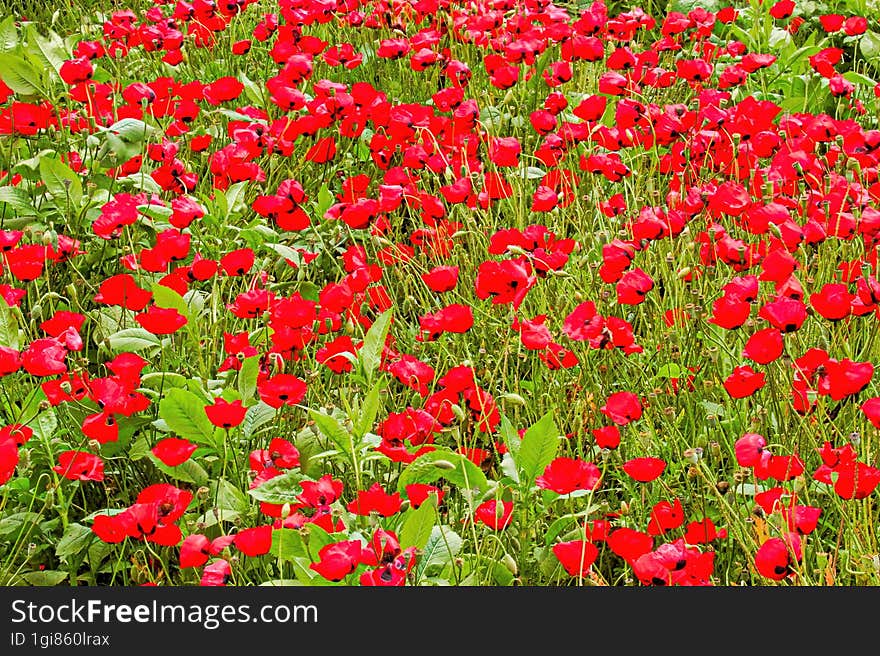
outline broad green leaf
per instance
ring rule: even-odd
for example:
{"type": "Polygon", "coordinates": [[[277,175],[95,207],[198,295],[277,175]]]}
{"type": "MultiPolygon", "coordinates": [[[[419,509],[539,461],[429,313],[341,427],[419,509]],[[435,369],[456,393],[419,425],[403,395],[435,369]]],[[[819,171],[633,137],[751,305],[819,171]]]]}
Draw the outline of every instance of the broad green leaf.
{"type": "Polygon", "coordinates": [[[101,130],[113,135],[125,143],[134,144],[140,144],[155,133],[156,129],[141,120],[132,118],[124,118],[101,130]]]}
{"type": "Polygon", "coordinates": [[[119,331],[107,337],[109,343],[110,349],[115,352],[135,352],[152,347],[161,347],[161,340],[156,336],[142,328],[127,328],[119,331]]]}
{"type": "Polygon", "coordinates": [[[277,411],[273,408],[264,402],[261,401],[255,405],[248,408],[242,426],[242,433],[245,439],[250,439],[258,428],[273,420],[277,411]]]}
{"type": "Polygon", "coordinates": [[[500,430],[504,443],[510,455],[515,460],[520,448],[522,441],[517,431],[507,417],[502,413],[501,417],[500,430]]]}
{"type": "Polygon", "coordinates": [[[19,212],[24,213],[30,216],[37,216],[38,212],[34,206],[28,193],[24,190],[16,187],[8,186],[0,187],[0,202],[6,203],[19,212]]]}
{"type": "Polygon", "coordinates": [[[8,53],[0,53],[0,78],[17,94],[26,96],[43,95],[43,85],[40,72],[30,63],[22,58],[8,53]]]}
{"type": "Polygon", "coordinates": [[[18,44],[19,39],[15,24],[15,16],[11,14],[0,22],[0,54],[14,50],[18,44]]]}
{"type": "Polygon", "coordinates": [[[7,348],[18,349],[20,344],[19,335],[19,328],[16,311],[8,305],[4,298],[0,295],[0,345],[7,348]]]}
{"type": "Polygon", "coordinates": [[[433,483],[440,478],[444,478],[453,484],[465,489],[476,489],[485,490],[488,486],[488,482],[482,470],[464,456],[444,448],[439,448],[420,456],[407,466],[399,476],[397,487],[399,492],[404,493],[407,485],[414,483],[433,483]]]}
{"type": "Polygon", "coordinates": [[[174,479],[194,484],[198,486],[207,485],[210,481],[210,477],[203,467],[193,460],[188,460],[177,466],[168,466],[156,457],[151,451],[146,454],[156,468],[174,479]]]}
{"type": "Polygon", "coordinates": [[[245,211],[245,205],[244,200],[246,192],[247,181],[242,181],[232,185],[225,191],[226,211],[226,219],[235,214],[239,214],[245,211]]]}
{"type": "Polygon", "coordinates": [[[70,523],[56,546],[55,555],[60,558],[77,555],[88,549],[93,540],[96,536],[89,527],[84,526],[78,523],[70,523]]]}
{"type": "Polygon", "coordinates": [[[22,577],[27,583],[33,586],[46,587],[59,585],[68,578],[68,573],[56,570],[44,570],[42,571],[34,571],[26,573],[22,577]]]}
{"type": "Polygon", "coordinates": [[[289,471],[280,476],[276,476],[257,487],[247,491],[251,496],[258,501],[276,504],[280,504],[289,503],[294,504],[299,503],[298,498],[302,491],[301,482],[302,476],[299,472],[293,471],[289,471]]]}
{"type": "Polygon", "coordinates": [[[392,316],[392,310],[390,309],[382,313],[375,321],[367,332],[365,338],[363,347],[360,349],[358,358],[361,363],[364,374],[368,381],[371,381],[380,364],[382,352],[390,327],[392,316]]]}
{"type": "Polygon", "coordinates": [[[232,510],[243,514],[247,513],[250,507],[250,503],[243,491],[225,479],[217,479],[214,489],[215,505],[222,509],[232,510]]]}
{"type": "Polygon", "coordinates": [[[237,375],[237,389],[242,399],[246,401],[253,397],[257,387],[257,380],[260,368],[260,355],[255,355],[245,358],[242,362],[237,375]]]}
{"type": "Polygon", "coordinates": [[[876,67],[880,68],[880,35],[872,31],[866,31],[862,36],[859,42],[859,49],[866,60],[876,67]]]}
{"type": "Polygon", "coordinates": [[[60,69],[65,60],[70,59],[64,44],[59,35],[50,30],[47,36],[42,36],[36,29],[33,24],[28,24],[25,29],[25,33],[28,43],[27,52],[36,63],[60,75],[60,69]]]}
{"type": "Polygon", "coordinates": [[[35,438],[47,441],[53,438],[58,427],[58,421],[54,410],[50,408],[36,415],[28,424],[33,430],[35,438]]]}
{"type": "Polygon", "coordinates": [[[307,541],[310,552],[317,555],[321,548],[329,544],[336,542],[338,538],[335,538],[324,530],[323,528],[313,523],[307,523],[301,530],[305,536],[304,541],[307,541]]]}
{"type": "Polygon", "coordinates": [[[161,308],[168,308],[173,309],[185,317],[189,322],[192,318],[190,315],[190,308],[187,303],[179,293],[172,289],[158,283],[154,283],[151,288],[155,305],[161,308]]]}
{"type": "Polygon", "coordinates": [[[664,378],[668,379],[673,378],[680,378],[684,375],[684,371],[682,367],[675,363],[666,363],[658,369],[657,376],[659,378],[664,378]]]}
{"type": "Polygon", "coordinates": [[[334,198],[326,183],[319,188],[317,200],[317,216],[322,217],[333,203],[334,198]]]}
{"type": "Polygon", "coordinates": [[[451,562],[458,554],[464,541],[452,528],[443,525],[432,527],[430,535],[417,562],[417,572],[420,577],[432,566],[443,566],[451,562]]]}
{"type": "Polygon", "coordinates": [[[555,458],[559,444],[559,433],[553,418],[554,411],[550,411],[526,431],[516,458],[517,464],[523,475],[523,480],[529,485],[533,484],[537,476],[541,474],[549,463],[555,458]]]}
{"type": "Polygon", "coordinates": [[[308,558],[308,554],[299,531],[293,529],[283,528],[272,530],[272,542],[269,553],[273,556],[284,561],[290,561],[296,558],[308,558]]]}
{"type": "Polygon", "coordinates": [[[200,444],[215,446],[214,427],[208,419],[204,409],[206,403],[192,392],[178,388],[172,388],[166,392],[164,397],[159,404],[159,417],[166,422],[171,431],[184,438],[200,444]]]}
{"type": "Polygon", "coordinates": [[[80,206],[83,191],[80,176],[58,158],[46,157],[40,160],[40,175],[47,189],[60,208],[69,201],[70,206],[76,209],[80,206]]]}
{"type": "Polygon", "coordinates": [[[847,71],[841,75],[848,81],[854,84],[858,84],[873,87],[876,83],[873,79],[863,74],[853,71],[847,71]]]}
{"type": "Polygon", "coordinates": [[[433,496],[421,504],[418,509],[410,509],[405,515],[399,535],[400,546],[404,549],[413,545],[419,549],[423,549],[429,541],[437,516],[434,504],[437,496],[433,496]]]}
{"type": "Polygon", "coordinates": [[[329,439],[342,452],[346,454],[349,458],[353,457],[352,451],[353,447],[353,439],[351,435],[340,423],[335,417],[310,409],[309,414],[311,418],[315,423],[322,434],[329,439]]]}

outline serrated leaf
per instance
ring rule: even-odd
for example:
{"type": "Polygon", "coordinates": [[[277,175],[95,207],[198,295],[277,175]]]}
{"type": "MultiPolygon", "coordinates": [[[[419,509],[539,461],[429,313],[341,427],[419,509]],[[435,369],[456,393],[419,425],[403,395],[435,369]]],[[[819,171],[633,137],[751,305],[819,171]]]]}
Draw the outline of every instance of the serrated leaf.
{"type": "Polygon", "coordinates": [[[258,428],[271,421],[276,416],[276,410],[264,402],[261,401],[255,405],[248,408],[242,426],[242,433],[245,439],[250,439],[258,428]]]}
{"type": "Polygon", "coordinates": [[[91,529],[78,523],[70,523],[56,546],[55,555],[60,558],[77,555],[88,549],[93,540],[96,536],[91,529]]]}
{"type": "Polygon", "coordinates": [[[50,194],[60,207],[69,202],[70,206],[74,208],[79,208],[82,198],[83,191],[81,177],[62,161],[53,157],[41,158],[39,167],[41,178],[50,194]]]}
{"type": "Polygon", "coordinates": [[[430,536],[423,549],[421,556],[417,562],[417,572],[420,577],[432,566],[443,566],[453,561],[459,552],[464,540],[450,527],[441,525],[432,527],[430,536]]]}
{"type": "Polygon", "coordinates": [[[367,380],[371,381],[381,362],[381,356],[390,327],[392,316],[392,310],[390,309],[382,313],[374,322],[367,332],[365,338],[363,347],[359,351],[358,357],[367,380]]]}
{"type": "Polygon", "coordinates": [[[293,471],[289,471],[280,476],[276,476],[255,488],[248,490],[248,494],[258,501],[276,504],[284,504],[286,503],[295,504],[299,503],[297,496],[302,493],[302,488],[301,484],[302,476],[299,472],[293,471]]]}
{"type": "Polygon", "coordinates": [[[425,501],[416,509],[410,509],[405,515],[399,535],[399,541],[402,549],[412,546],[423,550],[430,538],[437,516],[434,504],[437,496],[431,495],[430,499],[425,501]]]}
{"type": "Polygon", "coordinates": [[[260,368],[260,355],[256,355],[245,358],[242,362],[241,367],[237,374],[237,388],[242,399],[247,400],[252,398],[257,388],[257,380],[260,368]]]}
{"type": "Polygon", "coordinates": [[[32,64],[20,57],[7,53],[0,53],[0,77],[16,94],[27,96],[42,95],[44,90],[40,73],[32,64]]]}
{"type": "Polygon", "coordinates": [[[516,457],[517,464],[522,474],[522,480],[529,485],[533,484],[537,476],[541,474],[549,463],[555,458],[559,445],[559,432],[553,418],[554,411],[550,411],[526,431],[516,457]]]}
{"type": "Polygon", "coordinates": [[[19,335],[19,326],[15,310],[7,304],[4,298],[0,295],[0,346],[18,350],[20,344],[19,335]]]}
{"type": "Polygon", "coordinates": [[[402,471],[399,477],[397,487],[399,492],[404,493],[407,485],[414,483],[433,483],[440,478],[444,478],[451,483],[465,489],[476,489],[485,490],[488,486],[488,482],[482,470],[464,456],[444,448],[440,448],[419,456],[402,471]]]}
{"type": "Polygon", "coordinates": [[[225,479],[220,478],[214,486],[215,505],[219,508],[234,511],[244,515],[249,511],[250,504],[246,496],[243,491],[225,479]]]}
{"type": "Polygon", "coordinates": [[[152,347],[161,347],[161,340],[156,336],[142,328],[127,328],[119,331],[107,337],[111,350],[115,352],[135,352],[152,347]]]}
{"type": "Polygon", "coordinates": [[[159,417],[166,422],[171,431],[184,438],[200,444],[215,446],[214,433],[214,427],[208,419],[204,409],[205,402],[192,392],[178,388],[172,388],[166,392],[159,404],[159,417]]]}

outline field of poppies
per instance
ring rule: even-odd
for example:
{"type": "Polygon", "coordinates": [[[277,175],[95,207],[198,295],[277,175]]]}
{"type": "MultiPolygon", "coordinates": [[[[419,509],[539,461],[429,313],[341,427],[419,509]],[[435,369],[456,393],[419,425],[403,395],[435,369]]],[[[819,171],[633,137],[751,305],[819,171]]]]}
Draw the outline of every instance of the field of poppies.
{"type": "Polygon", "coordinates": [[[875,2],[673,0],[669,5],[533,0],[76,0],[54,3],[9,0],[0,17],[0,585],[370,585],[549,586],[752,585],[880,585],[880,378],[878,247],[880,243],[880,6],[875,2]]]}

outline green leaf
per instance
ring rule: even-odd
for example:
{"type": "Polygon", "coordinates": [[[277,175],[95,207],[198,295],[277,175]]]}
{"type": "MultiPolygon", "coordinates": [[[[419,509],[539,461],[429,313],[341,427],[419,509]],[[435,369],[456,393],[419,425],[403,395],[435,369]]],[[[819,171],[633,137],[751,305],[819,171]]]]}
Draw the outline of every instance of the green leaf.
{"type": "Polygon", "coordinates": [[[868,62],[875,66],[880,66],[880,35],[872,31],[866,31],[862,36],[859,42],[859,48],[862,54],[868,62]]]}
{"type": "Polygon", "coordinates": [[[215,504],[218,508],[235,511],[241,514],[246,514],[250,507],[249,500],[243,491],[225,479],[221,478],[216,481],[214,494],[215,500],[215,504]]]}
{"type": "Polygon", "coordinates": [[[355,427],[355,437],[360,441],[368,431],[369,433],[374,425],[381,406],[380,393],[384,386],[384,380],[380,377],[374,384],[365,398],[361,406],[359,414],[355,427]]]}
{"type": "Polygon", "coordinates": [[[680,378],[684,375],[684,371],[682,367],[675,363],[666,363],[658,369],[657,376],[659,378],[671,379],[672,378],[680,378]]]}
{"type": "Polygon", "coordinates": [[[245,439],[250,439],[258,428],[273,420],[276,414],[276,410],[261,400],[260,402],[255,405],[248,408],[242,426],[242,433],[245,439]]]}
{"type": "Polygon", "coordinates": [[[93,540],[96,536],[89,527],[84,526],[78,523],[70,523],[56,546],[55,555],[60,558],[75,556],[87,550],[93,540]]]}
{"type": "Polygon", "coordinates": [[[63,41],[56,33],[50,30],[45,38],[36,29],[33,24],[28,24],[25,29],[25,33],[28,44],[28,53],[40,66],[53,71],[60,76],[60,69],[65,60],[70,59],[63,41]]]}
{"type": "Polygon", "coordinates": [[[437,566],[441,567],[452,562],[459,552],[464,540],[450,527],[442,525],[433,527],[420,557],[417,562],[417,572],[419,576],[427,572],[429,568],[437,566]]]}
{"type": "Polygon", "coordinates": [[[521,446],[522,441],[518,433],[506,415],[502,414],[501,417],[500,430],[504,443],[512,457],[515,460],[521,446]]]}
{"type": "Polygon", "coordinates": [[[119,331],[107,337],[111,350],[115,352],[135,352],[153,347],[161,347],[161,342],[158,337],[142,328],[127,328],[119,331]]]}
{"type": "Polygon", "coordinates": [[[353,458],[353,439],[351,435],[340,423],[335,417],[310,409],[309,414],[311,418],[315,423],[322,434],[329,439],[339,450],[347,455],[350,459],[353,458]]]}
{"type": "Polygon", "coordinates": [[[28,424],[33,430],[35,438],[47,441],[53,438],[58,427],[57,417],[53,409],[49,408],[36,415],[28,424]]]}
{"type": "Polygon", "coordinates": [[[34,206],[28,193],[24,190],[17,187],[8,186],[0,187],[0,202],[6,203],[16,210],[31,216],[37,216],[38,212],[34,206]]]}
{"type": "Polygon", "coordinates": [[[129,144],[140,144],[155,133],[156,129],[141,120],[132,118],[124,118],[105,128],[101,128],[101,131],[115,136],[123,142],[129,144]]]}
{"type": "Polygon", "coordinates": [[[330,208],[333,203],[334,198],[326,183],[319,188],[317,200],[317,216],[323,217],[326,211],[330,208]]]}
{"type": "Polygon", "coordinates": [[[203,467],[193,460],[188,460],[176,466],[169,466],[164,463],[150,451],[146,455],[151,460],[155,467],[172,478],[199,486],[205,485],[210,482],[210,477],[203,467]]]}
{"type": "Polygon", "coordinates": [[[55,586],[68,579],[68,573],[56,570],[45,570],[41,571],[34,571],[26,573],[22,577],[29,585],[44,587],[55,586]]]}
{"type": "Polygon", "coordinates": [[[168,309],[173,309],[185,317],[189,322],[192,318],[190,315],[190,308],[187,303],[179,293],[172,289],[158,283],[155,283],[150,287],[153,294],[153,301],[157,307],[168,309]]]}
{"type": "Polygon", "coordinates": [[[237,388],[242,399],[245,400],[251,399],[256,391],[260,365],[260,355],[254,355],[244,359],[237,375],[237,388]]]}
{"type": "Polygon", "coordinates": [[[410,509],[405,515],[399,535],[399,541],[402,549],[412,546],[422,550],[429,541],[436,519],[436,511],[434,505],[437,496],[432,495],[430,499],[421,504],[418,509],[410,509]]]}
{"type": "Polygon", "coordinates": [[[853,84],[858,84],[873,87],[876,83],[873,79],[863,74],[853,71],[848,71],[842,74],[842,77],[853,84]]]}
{"type": "Polygon", "coordinates": [[[232,185],[225,191],[226,211],[226,219],[236,214],[240,214],[245,211],[245,205],[244,200],[246,192],[247,181],[242,181],[232,185]]]}
{"type": "Polygon", "coordinates": [[[291,561],[295,558],[308,558],[308,554],[299,531],[287,528],[281,528],[272,530],[272,542],[269,553],[273,556],[284,561],[291,561]]]}
{"type": "Polygon", "coordinates": [[[0,295],[0,346],[18,350],[20,344],[19,335],[19,329],[17,317],[15,310],[7,304],[4,298],[0,295]]]}
{"type": "Polygon", "coordinates": [[[159,405],[159,417],[165,421],[171,431],[184,438],[200,444],[215,446],[214,427],[208,419],[204,409],[205,403],[195,394],[186,390],[178,388],[172,388],[166,392],[159,405]]]}
{"type": "Polygon", "coordinates": [[[15,24],[15,15],[10,15],[0,22],[0,53],[8,52],[13,50],[17,47],[19,39],[15,24]]]}
{"type": "Polygon", "coordinates": [[[390,309],[382,313],[374,322],[366,334],[363,347],[359,351],[358,359],[361,364],[366,380],[371,381],[380,364],[382,351],[389,331],[392,318],[392,310],[390,309]]]}
{"type": "Polygon", "coordinates": [[[407,485],[414,483],[433,483],[440,478],[444,478],[453,484],[465,489],[476,489],[485,490],[488,486],[488,482],[482,470],[464,456],[444,448],[437,449],[419,456],[402,471],[398,480],[397,488],[399,492],[404,493],[407,485]]]}
{"type": "Polygon", "coordinates": [[[50,194],[59,206],[68,202],[74,208],[79,208],[83,193],[81,177],[59,159],[51,157],[41,158],[39,167],[41,178],[50,194]]]}
{"type": "Polygon", "coordinates": [[[280,476],[276,476],[257,487],[247,491],[257,501],[275,504],[282,504],[289,503],[294,504],[299,503],[298,496],[302,491],[301,482],[302,476],[299,472],[291,470],[280,476]]]}
{"type": "Polygon", "coordinates": [[[559,444],[559,432],[553,419],[554,412],[551,410],[526,431],[516,458],[517,464],[523,475],[523,480],[529,485],[533,484],[537,476],[541,474],[549,463],[555,458],[559,444]]]}
{"type": "Polygon", "coordinates": [[[0,78],[17,94],[25,96],[43,95],[43,85],[40,73],[32,64],[20,57],[7,53],[0,53],[0,78]]]}

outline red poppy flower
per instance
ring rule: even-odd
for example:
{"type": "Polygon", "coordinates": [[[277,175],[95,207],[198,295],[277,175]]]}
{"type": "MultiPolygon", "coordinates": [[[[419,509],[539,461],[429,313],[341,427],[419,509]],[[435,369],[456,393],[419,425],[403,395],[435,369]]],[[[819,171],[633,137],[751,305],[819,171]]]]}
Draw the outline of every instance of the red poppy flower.
{"type": "Polygon", "coordinates": [[[741,365],[734,368],[733,372],[724,380],[723,384],[725,389],[732,398],[744,398],[752,395],[765,384],[766,376],[765,372],[755,372],[751,366],[747,365],[741,365]]]}
{"type": "Polygon", "coordinates": [[[493,304],[512,304],[514,309],[518,309],[527,292],[536,283],[536,278],[532,273],[532,266],[527,258],[522,258],[504,260],[499,262],[492,260],[483,262],[479,266],[475,282],[476,294],[479,299],[485,300],[491,297],[493,304]]]}
{"type": "Polygon", "coordinates": [[[316,362],[323,364],[335,373],[343,373],[351,371],[354,365],[348,355],[354,356],[358,350],[353,341],[348,335],[341,335],[326,343],[316,351],[315,356],[316,362]]]}
{"type": "Polygon", "coordinates": [[[104,462],[98,455],[80,451],[64,451],[58,455],[58,465],[53,467],[53,471],[70,480],[91,481],[104,481],[104,462]]]}
{"type": "Polygon", "coordinates": [[[789,297],[782,296],[771,302],[765,304],[759,311],[759,317],[766,319],[771,325],[784,333],[792,332],[800,328],[807,316],[806,308],[803,302],[789,297]]]}
{"type": "Polygon", "coordinates": [[[258,384],[257,390],[261,400],[270,406],[277,409],[285,405],[292,406],[297,404],[304,399],[307,391],[306,383],[292,374],[278,374],[266,379],[258,384]]]}
{"type": "Polygon", "coordinates": [[[620,429],[616,426],[606,426],[600,428],[592,429],[592,433],[596,442],[597,446],[603,449],[616,449],[620,444],[621,440],[620,429]]]}
{"type": "Polygon", "coordinates": [[[94,298],[95,302],[111,305],[118,305],[136,312],[143,310],[152,298],[152,292],[143,289],[138,286],[133,276],[129,274],[118,274],[103,281],[99,288],[99,292],[94,298]]]}
{"type": "Polygon", "coordinates": [[[9,481],[15,473],[15,469],[19,461],[19,455],[18,446],[14,440],[10,438],[0,438],[0,486],[9,481]]]}
{"type": "Polygon", "coordinates": [[[777,329],[772,327],[764,329],[758,331],[749,337],[743,350],[743,355],[748,358],[760,364],[767,364],[776,360],[782,355],[784,348],[782,333],[777,329]]]}
{"type": "Polygon", "coordinates": [[[368,516],[374,512],[384,517],[389,517],[400,511],[401,505],[401,498],[400,493],[396,492],[392,494],[387,494],[380,484],[376,481],[367,491],[357,490],[357,499],[351,502],[347,505],[347,509],[354,514],[368,516]]]}
{"type": "Polygon", "coordinates": [[[417,508],[428,499],[431,494],[436,494],[438,505],[442,500],[445,493],[442,489],[435,486],[427,484],[414,483],[406,486],[405,491],[406,496],[409,501],[412,508],[417,508]]]}
{"type": "Polygon", "coordinates": [[[266,554],[270,551],[272,540],[272,533],[273,529],[271,525],[242,529],[235,534],[234,543],[237,549],[248,556],[254,557],[266,554]]]}
{"type": "Polygon", "coordinates": [[[307,506],[320,510],[329,510],[329,506],[339,498],[343,490],[343,482],[338,480],[333,480],[329,474],[326,474],[317,481],[301,481],[302,492],[297,496],[298,500],[307,506]]]}
{"type": "Polygon", "coordinates": [[[157,306],[150,306],[146,312],[135,315],[135,319],[139,325],[149,332],[156,335],[163,335],[172,334],[188,322],[186,317],[173,308],[161,308],[157,306]]]}
{"type": "Polygon", "coordinates": [[[592,542],[581,540],[572,540],[574,541],[563,542],[555,544],[552,549],[554,554],[569,575],[583,577],[587,575],[592,565],[598,556],[599,550],[592,542]]]}
{"type": "Polygon", "coordinates": [[[213,425],[221,428],[228,429],[239,425],[243,422],[248,408],[243,407],[241,400],[229,402],[219,397],[215,399],[214,404],[204,406],[205,412],[209,420],[213,425]]]}
{"type": "Polygon", "coordinates": [[[609,548],[615,553],[631,564],[643,555],[651,551],[653,547],[654,541],[650,535],[627,527],[622,527],[616,529],[608,535],[607,542],[609,548]]]}
{"type": "Polygon", "coordinates": [[[503,530],[508,527],[512,519],[513,505],[513,501],[503,501],[499,503],[496,499],[492,499],[482,503],[476,508],[474,516],[476,521],[485,525],[494,530],[503,530]]]}
{"type": "Polygon", "coordinates": [[[746,433],[735,442],[735,454],[738,464],[743,467],[752,467],[759,463],[763,454],[765,453],[766,440],[762,435],[754,433],[746,433]]]}
{"type": "Polygon", "coordinates": [[[695,521],[688,523],[684,539],[687,544],[693,544],[693,545],[710,543],[716,539],[723,539],[727,537],[727,533],[726,529],[716,529],[714,522],[710,518],[705,518],[699,521],[695,521]]]}
{"type": "Polygon", "coordinates": [[[792,15],[795,7],[795,2],[792,0],[778,0],[770,7],[770,15],[777,19],[782,19],[787,18],[792,15]]]}
{"type": "Polygon", "coordinates": [[[648,534],[654,536],[662,535],[669,531],[680,527],[684,522],[684,513],[680,499],[676,498],[672,501],[661,501],[654,505],[650,514],[650,519],[647,528],[648,534]]]}
{"type": "Polygon", "coordinates": [[[225,586],[231,575],[231,567],[227,561],[221,559],[205,567],[200,580],[200,586],[225,586]]]}
{"type": "Polygon", "coordinates": [[[755,567],[760,575],[773,580],[782,580],[794,574],[794,565],[800,562],[802,557],[801,546],[801,540],[797,533],[791,532],[785,538],[770,538],[761,545],[755,555],[755,567]]]}
{"type": "Polygon", "coordinates": [[[421,274],[421,278],[430,289],[435,292],[442,293],[454,289],[458,281],[459,271],[459,266],[437,266],[425,274],[421,274]]]}
{"type": "Polygon", "coordinates": [[[654,480],[662,474],[666,467],[666,462],[662,459],[651,457],[641,457],[629,460],[623,464],[623,469],[625,473],[635,480],[641,482],[649,482],[654,480]]]}
{"type": "Polygon", "coordinates": [[[593,339],[597,337],[601,334],[605,324],[602,316],[597,314],[595,304],[591,301],[586,301],[579,304],[565,319],[563,325],[563,330],[570,339],[577,341],[583,341],[593,339]]]}
{"type": "Polygon", "coordinates": [[[561,495],[566,495],[577,490],[595,490],[600,486],[601,472],[595,464],[580,459],[564,457],[558,457],[548,464],[541,475],[536,478],[535,483],[539,488],[553,491],[561,495]]]}
{"type": "Polygon", "coordinates": [[[631,392],[625,391],[613,393],[608,397],[605,404],[600,408],[601,412],[618,425],[625,425],[642,417],[642,407],[637,395],[631,392]]]}
{"type": "Polygon", "coordinates": [[[169,437],[158,441],[151,451],[157,458],[167,466],[172,467],[180,465],[188,460],[193,453],[197,449],[197,445],[180,438],[169,437]]]}
{"type": "Polygon", "coordinates": [[[358,540],[350,540],[328,544],[321,548],[318,554],[319,560],[311,564],[310,568],[328,580],[336,582],[340,581],[357,569],[361,559],[362,543],[358,540]]]}

